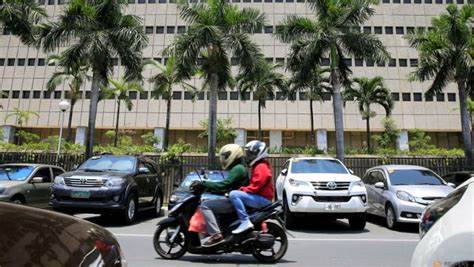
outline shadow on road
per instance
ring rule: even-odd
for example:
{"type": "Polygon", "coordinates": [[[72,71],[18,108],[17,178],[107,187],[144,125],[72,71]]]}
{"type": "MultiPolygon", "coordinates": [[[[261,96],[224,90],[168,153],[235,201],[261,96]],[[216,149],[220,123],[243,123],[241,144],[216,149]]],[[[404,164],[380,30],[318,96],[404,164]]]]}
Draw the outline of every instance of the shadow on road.
{"type": "MultiPolygon", "coordinates": [[[[86,215],[87,216],[81,215],[75,215],[88,221],[99,225],[103,227],[112,228],[116,228],[128,226],[121,219],[121,217],[112,215],[99,215],[91,214],[90,216],[86,215]]],[[[148,212],[144,211],[146,212],[139,212],[136,216],[135,222],[132,224],[139,224],[146,221],[152,220],[156,218],[152,213],[153,212],[148,212]]],[[[162,214],[159,218],[163,218],[162,214]]]]}
{"type": "MultiPolygon", "coordinates": [[[[393,231],[409,233],[419,233],[418,223],[411,223],[409,224],[399,224],[399,225],[396,230],[391,230],[393,231]]],[[[367,216],[368,222],[370,222],[379,226],[387,228],[386,227],[385,219],[381,217],[372,215],[367,216]]]]}
{"type": "MultiPolygon", "coordinates": [[[[205,264],[229,264],[248,265],[256,265],[254,264],[263,265],[267,265],[259,262],[250,255],[230,254],[226,255],[210,255],[212,256],[204,255],[190,255],[184,256],[178,260],[168,260],[173,261],[186,262],[190,264],[196,263],[205,264]]],[[[290,261],[288,260],[282,259],[276,264],[286,264],[295,263],[295,261],[290,261]]],[[[162,261],[168,261],[158,257],[155,259],[162,261]]],[[[270,265],[275,265],[273,264],[267,264],[270,265]]]]}
{"type": "Polygon", "coordinates": [[[370,231],[368,229],[360,230],[352,230],[348,222],[341,220],[330,220],[319,217],[314,217],[308,216],[310,217],[300,218],[296,223],[295,227],[290,230],[295,232],[308,233],[314,233],[337,234],[355,234],[366,233],[370,231]]]}

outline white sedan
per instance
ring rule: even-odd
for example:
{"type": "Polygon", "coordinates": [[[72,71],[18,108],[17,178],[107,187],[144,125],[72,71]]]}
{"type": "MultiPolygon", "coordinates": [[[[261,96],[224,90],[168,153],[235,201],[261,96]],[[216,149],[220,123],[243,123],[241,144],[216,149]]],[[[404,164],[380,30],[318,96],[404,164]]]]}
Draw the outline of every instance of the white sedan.
{"type": "Polygon", "coordinates": [[[436,267],[453,266],[457,267],[466,266],[473,266],[474,260],[474,178],[471,178],[456,189],[445,198],[432,204],[424,211],[420,225],[420,235],[422,238],[416,248],[412,257],[411,267],[436,267]]]}

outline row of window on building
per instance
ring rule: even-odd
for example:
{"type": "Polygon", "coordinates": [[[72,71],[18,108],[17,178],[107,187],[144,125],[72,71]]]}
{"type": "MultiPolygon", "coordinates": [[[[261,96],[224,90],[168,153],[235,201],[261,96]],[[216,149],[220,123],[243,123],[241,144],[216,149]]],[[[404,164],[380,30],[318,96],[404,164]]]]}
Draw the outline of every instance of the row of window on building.
{"type": "MultiPolygon", "coordinates": [[[[55,99],[70,98],[69,91],[64,91],[64,96],[62,91],[53,91],[55,92],[36,90],[28,91],[11,90],[13,91],[3,91],[2,98],[23,99],[55,99]]],[[[208,93],[200,92],[195,93],[186,91],[173,91],[172,96],[172,100],[200,100],[209,99],[208,93]]],[[[218,100],[252,100],[258,100],[249,92],[242,94],[236,91],[222,91],[218,93],[218,100]]],[[[409,101],[419,102],[423,101],[423,93],[419,92],[412,93],[406,92],[407,93],[392,92],[390,97],[395,101],[411,102],[409,101]]],[[[295,101],[297,100],[304,101],[308,100],[307,94],[304,92],[300,92],[297,94],[293,94],[287,97],[281,92],[277,92],[274,94],[269,94],[266,100],[271,101],[273,100],[282,101],[287,99],[291,101],[295,101]]],[[[424,95],[425,102],[431,102],[435,101],[439,102],[443,102],[447,101],[452,102],[456,101],[456,93],[439,93],[434,95],[424,95]]],[[[159,99],[159,97],[155,97],[152,92],[146,91],[141,92],[133,91],[129,91],[129,98],[133,100],[139,99],[142,100],[153,98],[159,99]]],[[[323,101],[331,101],[331,93],[325,93],[322,98],[323,101]]],[[[90,99],[91,93],[90,91],[80,92],[86,99],[90,99]]]]}

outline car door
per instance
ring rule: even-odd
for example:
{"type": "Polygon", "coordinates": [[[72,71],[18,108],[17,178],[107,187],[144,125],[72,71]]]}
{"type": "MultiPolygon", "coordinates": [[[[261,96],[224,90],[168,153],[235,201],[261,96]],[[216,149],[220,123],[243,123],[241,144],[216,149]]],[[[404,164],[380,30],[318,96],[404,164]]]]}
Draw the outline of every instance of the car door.
{"type": "Polygon", "coordinates": [[[147,165],[141,160],[138,161],[138,165],[137,174],[136,172],[135,180],[138,186],[139,198],[139,204],[143,206],[144,205],[148,205],[153,202],[154,190],[152,183],[153,175],[151,171],[147,165]]]}
{"type": "Polygon", "coordinates": [[[374,193],[374,197],[373,195],[374,201],[374,208],[376,213],[380,215],[384,215],[385,213],[385,201],[386,203],[385,193],[387,186],[387,182],[383,173],[381,170],[375,170],[373,174],[375,183],[380,182],[384,183],[385,187],[386,188],[377,188],[373,185],[374,193]]]}
{"type": "Polygon", "coordinates": [[[368,200],[368,212],[371,213],[375,213],[374,200],[374,180],[375,180],[373,175],[374,171],[370,171],[366,173],[366,174],[362,179],[366,187],[368,200]]]}
{"type": "Polygon", "coordinates": [[[160,177],[158,174],[157,168],[152,163],[148,162],[144,162],[144,164],[150,171],[150,192],[153,198],[154,196],[155,198],[157,191],[161,185],[161,182],[160,177]]]}
{"type": "Polygon", "coordinates": [[[288,174],[289,160],[285,162],[285,163],[282,167],[282,171],[280,172],[276,181],[276,187],[277,199],[279,200],[283,199],[283,193],[285,181],[288,174]],[[285,175],[285,171],[286,169],[286,173],[285,175]]]}
{"type": "Polygon", "coordinates": [[[52,181],[52,175],[50,167],[40,167],[32,174],[29,180],[29,190],[27,190],[27,203],[31,203],[31,205],[39,207],[47,207],[50,198],[52,181]],[[37,178],[35,177],[40,177],[44,180],[41,182],[33,183],[33,178],[37,178]]]}

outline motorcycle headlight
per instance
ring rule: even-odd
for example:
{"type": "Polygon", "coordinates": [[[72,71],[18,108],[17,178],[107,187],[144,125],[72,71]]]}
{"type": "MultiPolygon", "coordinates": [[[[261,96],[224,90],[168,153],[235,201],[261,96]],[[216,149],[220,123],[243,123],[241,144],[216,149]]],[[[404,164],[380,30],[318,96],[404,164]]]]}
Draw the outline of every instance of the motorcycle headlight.
{"type": "Polygon", "coordinates": [[[300,187],[306,187],[311,185],[308,182],[294,179],[290,178],[288,181],[291,186],[300,187]]]}
{"type": "Polygon", "coordinates": [[[56,178],[55,176],[54,183],[60,185],[65,185],[65,182],[63,177],[61,176],[57,176],[56,178]]]}
{"type": "Polygon", "coordinates": [[[111,178],[110,180],[109,178],[105,184],[106,187],[113,187],[120,186],[125,183],[125,180],[121,178],[111,178]]]}
{"type": "Polygon", "coordinates": [[[415,198],[410,194],[408,192],[402,191],[397,191],[396,196],[401,200],[407,201],[410,202],[415,202],[415,198]]]}
{"type": "Polygon", "coordinates": [[[180,198],[175,195],[171,195],[169,201],[172,202],[177,202],[179,199],[180,198]]]}

